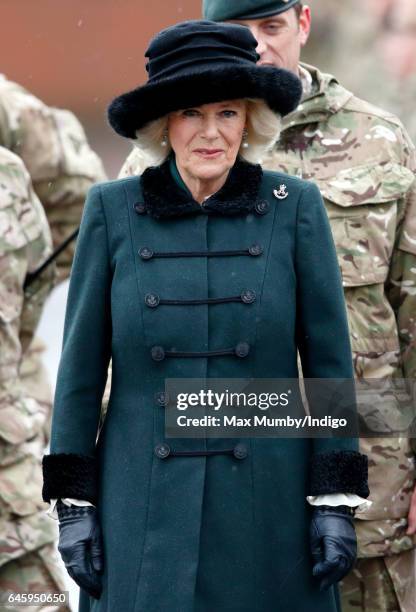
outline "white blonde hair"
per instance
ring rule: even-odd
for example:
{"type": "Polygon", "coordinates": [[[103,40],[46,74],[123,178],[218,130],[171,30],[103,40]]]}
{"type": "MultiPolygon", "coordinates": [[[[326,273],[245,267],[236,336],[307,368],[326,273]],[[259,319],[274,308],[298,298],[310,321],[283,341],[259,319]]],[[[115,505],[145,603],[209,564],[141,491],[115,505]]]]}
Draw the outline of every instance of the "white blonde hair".
{"type": "MultiPolygon", "coordinates": [[[[240,146],[239,155],[251,163],[260,163],[264,155],[272,148],[279,136],[281,127],[281,117],[270,109],[264,101],[260,99],[245,98],[247,118],[247,137],[245,141],[249,147],[240,146]]],[[[166,146],[162,146],[168,125],[168,115],[149,123],[141,129],[136,131],[136,140],[133,141],[135,146],[135,160],[137,164],[136,171],[143,172],[147,167],[160,165],[168,156],[172,150],[169,142],[165,141],[166,146]]]]}

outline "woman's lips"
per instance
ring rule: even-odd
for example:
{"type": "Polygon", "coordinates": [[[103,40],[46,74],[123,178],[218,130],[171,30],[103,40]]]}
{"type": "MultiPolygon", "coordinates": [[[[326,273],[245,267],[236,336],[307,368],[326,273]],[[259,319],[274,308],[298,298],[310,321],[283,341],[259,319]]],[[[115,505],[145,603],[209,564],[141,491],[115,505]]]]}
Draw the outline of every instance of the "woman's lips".
{"type": "Polygon", "coordinates": [[[194,152],[195,153],[200,156],[207,159],[215,158],[220,156],[223,152],[223,150],[219,149],[205,149],[199,148],[201,149],[195,149],[194,152]]]}

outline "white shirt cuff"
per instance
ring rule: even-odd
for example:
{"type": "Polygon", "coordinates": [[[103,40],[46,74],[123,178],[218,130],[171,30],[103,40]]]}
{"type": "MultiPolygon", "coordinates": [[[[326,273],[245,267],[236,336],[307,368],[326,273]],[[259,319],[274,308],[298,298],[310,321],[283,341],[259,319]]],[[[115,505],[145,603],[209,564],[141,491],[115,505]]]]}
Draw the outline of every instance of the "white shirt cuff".
{"type": "Polygon", "coordinates": [[[356,507],[358,511],[363,512],[370,508],[373,502],[355,494],[345,493],[332,493],[334,494],[329,494],[314,496],[307,496],[307,500],[310,504],[315,506],[324,505],[334,506],[345,505],[352,507],[356,507]]]}
{"type": "MultiPolygon", "coordinates": [[[[64,504],[68,506],[72,505],[81,506],[90,506],[95,507],[92,503],[82,500],[70,498],[62,498],[61,500],[64,504]]],[[[49,508],[46,512],[47,515],[56,520],[58,520],[58,516],[56,506],[58,499],[51,499],[49,508]]]]}

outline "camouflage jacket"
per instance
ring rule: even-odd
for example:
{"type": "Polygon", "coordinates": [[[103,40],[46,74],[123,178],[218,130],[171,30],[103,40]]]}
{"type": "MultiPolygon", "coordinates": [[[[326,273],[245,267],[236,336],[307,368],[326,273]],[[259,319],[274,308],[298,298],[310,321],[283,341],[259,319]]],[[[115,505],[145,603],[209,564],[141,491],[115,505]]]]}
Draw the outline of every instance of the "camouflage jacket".
{"type": "MultiPolygon", "coordinates": [[[[331,224],[344,286],[356,378],[408,379],[402,402],[381,393],[377,400],[378,417],[383,413],[382,405],[388,414],[387,420],[394,422],[405,404],[408,409],[416,399],[411,381],[416,379],[416,161],[415,150],[400,122],[393,116],[359,99],[340,85],[332,76],[323,74],[311,67],[304,66],[312,77],[312,89],[295,111],[284,119],[281,138],[268,158],[263,161],[264,166],[315,181],[320,188],[331,224]]],[[[361,451],[369,455],[369,482],[372,507],[364,513],[358,514],[356,523],[359,542],[359,556],[364,557],[397,553],[413,546],[416,540],[405,535],[410,498],[415,486],[415,460],[409,439],[406,435],[402,437],[361,438],[361,451]]],[[[374,393],[370,405],[366,407],[364,398],[359,396],[360,412],[370,425],[374,414],[374,393]]]]}
{"type": "MultiPolygon", "coordinates": [[[[414,148],[398,119],[359,99],[340,85],[335,78],[309,66],[302,66],[311,76],[311,91],[307,93],[297,109],[283,120],[281,137],[273,150],[262,162],[263,166],[314,181],[321,190],[331,224],[345,291],[356,378],[403,379],[416,380],[416,188],[415,179],[416,161],[414,148]]],[[[408,436],[399,437],[361,438],[361,451],[369,455],[370,471],[369,482],[373,506],[364,513],[358,513],[356,522],[359,541],[359,557],[378,556],[395,553],[413,546],[412,538],[405,536],[410,497],[415,485],[415,461],[408,436]]],[[[134,149],[121,170],[121,176],[141,173],[143,161],[139,153],[134,149]]],[[[390,421],[401,417],[402,403],[383,397],[378,398],[377,405],[385,405],[390,421]]],[[[403,392],[405,406],[412,408],[411,393],[415,402],[414,388],[407,386],[403,392]]],[[[368,410],[362,409],[365,417],[371,422],[374,396],[368,410]]]]}
{"type": "MultiPolygon", "coordinates": [[[[30,174],[34,189],[45,210],[51,230],[54,248],[60,244],[79,224],[83,206],[88,189],[96,182],[106,180],[101,161],[89,146],[84,130],[75,116],[69,111],[49,107],[24,88],[0,75],[0,145],[17,154],[23,161],[30,174]]],[[[74,245],[61,254],[57,260],[59,280],[68,277],[72,261],[74,245]]]]}
{"type": "Polygon", "coordinates": [[[54,283],[55,269],[52,265],[29,287],[24,291],[23,286],[26,275],[36,269],[52,251],[52,240],[45,213],[32,187],[28,173],[20,159],[9,151],[0,146],[0,565],[42,545],[54,539],[55,531],[51,528],[43,511],[46,506],[41,500],[41,460],[46,442],[50,416],[49,406],[38,402],[28,394],[22,384],[20,370],[24,354],[31,341],[45,301],[54,283]]]}
{"type": "MultiPolygon", "coordinates": [[[[46,247],[42,251],[41,226],[46,240],[50,230],[54,249],[79,226],[86,193],[93,184],[106,178],[101,162],[89,146],[82,126],[71,112],[47,106],[24,88],[0,75],[0,146],[17,154],[23,161],[30,175],[34,191],[22,201],[29,202],[31,214],[20,219],[26,223],[11,229],[7,243],[2,242],[4,232],[0,232],[0,297],[0,311],[7,309],[7,326],[0,320],[0,350],[7,362],[0,365],[4,372],[0,379],[2,387],[0,442],[1,497],[0,502],[0,565],[56,538],[56,525],[44,513],[46,506],[41,500],[41,470],[40,461],[49,438],[51,405],[51,395],[46,373],[41,361],[43,346],[39,339],[33,338],[45,292],[38,286],[49,276],[47,271],[23,297],[21,288],[27,266],[32,270],[42,263],[47,253],[46,247]],[[23,237],[34,241],[30,249],[23,244],[23,237]],[[25,262],[26,251],[31,257],[30,262],[25,262]],[[13,242],[13,236],[21,241],[22,245],[13,242]],[[11,374],[6,374],[5,367],[11,368],[11,374]],[[31,301],[24,300],[30,293],[31,301]],[[7,301],[3,296],[7,290],[7,301]]],[[[13,220],[16,224],[20,218],[12,203],[19,203],[20,194],[29,189],[27,175],[25,170],[22,186],[17,176],[10,188],[6,185],[7,199],[0,190],[0,213],[2,222],[13,220]]],[[[57,258],[58,279],[63,280],[69,275],[74,249],[74,243],[57,258]]]]}
{"type": "MultiPolygon", "coordinates": [[[[17,154],[23,161],[30,175],[34,189],[45,210],[52,236],[54,249],[79,226],[87,191],[95,182],[105,180],[105,174],[100,160],[89,146],[83,129],[76,117],[69,111],[49,107],[24,88],[0,75],[0,145],[17,154]]],[[[39,401],[51,403],[50,390],[45,372],[41,364],[41,354],[44,348],[39,339],[34,338],[30,348],[26,353],[21,368],[22,381],[27,385],[28,392],[39,401]]],[[[58,279],[61,281],[69,276],[75,245],[74,241],[57,259],[58,279]]]]}

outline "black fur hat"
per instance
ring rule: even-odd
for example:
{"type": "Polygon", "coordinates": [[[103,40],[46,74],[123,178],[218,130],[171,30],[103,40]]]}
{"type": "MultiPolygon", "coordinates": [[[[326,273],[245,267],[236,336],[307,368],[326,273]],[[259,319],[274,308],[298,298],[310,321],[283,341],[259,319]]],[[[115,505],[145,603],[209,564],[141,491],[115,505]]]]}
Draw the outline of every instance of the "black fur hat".
{"type": "Polygon", "coordinates": [[[282,115],[288,114],[298,106],[302,91],[300,80],[291,72],[273,67],[255,65],[259,57],[256,52],[257,42],[248,28],[235,24],[226,24],[203,20],[183,22],[163,30],[152,39],[145,55],[148,59],[146,69],[149,75],[147,83],[114,99],[107,110],[110,124],[117,133],[128,138],[136,138],[136,132],[148,123],[173,111],[209,103],[249,97],[263,99],[272,110],[282,115]]]}

